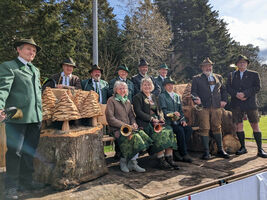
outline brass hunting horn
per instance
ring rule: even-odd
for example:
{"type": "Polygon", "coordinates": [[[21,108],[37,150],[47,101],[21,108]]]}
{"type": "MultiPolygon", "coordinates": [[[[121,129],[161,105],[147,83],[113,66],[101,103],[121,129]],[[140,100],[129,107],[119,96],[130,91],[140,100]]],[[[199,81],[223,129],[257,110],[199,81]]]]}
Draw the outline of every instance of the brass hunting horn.
{"type": "Polygon", "coordinates": [[[122,125],[120,129],[121,136],[122,135],[126,137],[130,136],[132,133],[132,127],[130,125],[126,124],[124,125],[122,125]]]}
{"type": "Polygon", "coordinates": [[[23,118],[23,115],[22,110],[15,107],[11,107],[4,109],[1,114],[2,115],[6,115],[5,119],[1,122],[4,122],[10,119],[19,119],[23,118]]]}

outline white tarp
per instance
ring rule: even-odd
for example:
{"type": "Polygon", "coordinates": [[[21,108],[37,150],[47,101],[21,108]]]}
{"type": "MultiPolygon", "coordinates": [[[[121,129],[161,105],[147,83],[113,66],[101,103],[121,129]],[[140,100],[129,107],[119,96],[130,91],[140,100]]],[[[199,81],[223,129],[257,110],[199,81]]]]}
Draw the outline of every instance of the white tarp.
{"type": "Polygon", "coordinates": [[[190,196],[184,197],[176,200],[229,200],[227,199],[236,200],[267,200],[267,172],[264,172],[244,179],[227,184],[208,190],[194,194],[190,196]]]}

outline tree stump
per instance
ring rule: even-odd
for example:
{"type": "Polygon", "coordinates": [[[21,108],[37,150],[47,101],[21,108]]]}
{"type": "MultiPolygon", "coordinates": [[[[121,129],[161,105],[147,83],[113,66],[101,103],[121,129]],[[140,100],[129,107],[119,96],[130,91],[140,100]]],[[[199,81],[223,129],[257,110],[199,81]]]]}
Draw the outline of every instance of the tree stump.
{"type": "Polygon", "coordinates": [[[78,129],[72,129],[67,132],[51,129],[42,130],[39,144],[36,153],[34,164],[35,173],[34,174],[34,179],[45,184],[50,184],[55,189],[61,190],[62,189],[67,189],[96,178],[105,174],[108,172],[105,161],[101,127],[81,127],[78,129]]]}
{"type": "MultiPolygon", "coordinates": [[[[241,146],[235,132],[235,127],[232,121],[232,112],[223,109],[222,112],[222,134],[223,146],[225,151],[231,154],[235,153],[240,147],[241,146]]],[[[199,131],[194,131],[192,135],[192,139],[189,146],[189,149],[193,151],[203,151],[202,141],[200,136],[199,131]]],[[[215,141],[213,137],[211,135],[210,140],[210,150],[212,154],[216,154],[217,152],[217,146],[215,141]]],[[[194,119],[190,121],[192,122],[196,122],[192,124],[197,124],[197,118],[194,119]]],[[[192,108],[191,112],[195,115],[195,112],[193,108],[192,108]]],[[[187,111],[188,109],[190,110],[190,107],[186,107],[187,111]]],[[[185,113],[190,113],[190,111],[188,111],[185,113]]],[[[191,115],[188,116],[192,116],[192,113],[191,115]]]]}

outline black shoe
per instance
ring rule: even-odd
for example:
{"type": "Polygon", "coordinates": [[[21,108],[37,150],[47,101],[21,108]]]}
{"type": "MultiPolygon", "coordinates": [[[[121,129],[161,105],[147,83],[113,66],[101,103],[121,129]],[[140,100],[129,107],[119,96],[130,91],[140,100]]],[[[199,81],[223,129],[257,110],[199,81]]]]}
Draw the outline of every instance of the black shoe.
{"type": "Polygon", "coordinates": [[[116,152],[113,158],[116,160],[120,160],[121,154],[120,152],[116,152]]]}
{"type": "Polygon", "coordinates": [[[227,153],[223,150],[218,150],[217,155],[219,157],[226,158],[226,159],[230,158],[229,154],[227,153]]]}
{"type": "Polygon", "coordinates": [[[177,163],[173,161],[173,157],[171,156],[166,156],[165,159],[170,166],[177,170],[179,169],[179,167],[177,163]]]}
{"type": "Polygon", "coordinates": [[[180,156],[179,152],[175,151],[173,153],[173,160],[176,161],[183,161],[183,157],[180,156]]]}
{"type": "Polygon", "coordinates": [[[201,159],[206,160],[210,160],[211,158],[211,157],[210,153],[206,152],[202,155],[201,159]]]}
{"type": "Polygon", "coordinates": [[[267,154],[263,149],[259,149],[258,152],[257,156],[264,158],[267,158],[267,154]]]}
{"type": "Polygon", "coordinates": [[[164,157],[160,157],[162,158],[158,158],[158,163],[159,161],[158,166],[158,168],[161,169],[168,169],[172,168],[169,164],[165,159],[164,157]]]}
{"type": "Polygon", "coordinates": [[[247,149],[245,147],[241,147],[236,153],[236,155],[240,155],[245,154],[247,153],[247,149]]]}
{"type": "Polygon", "coordinates": [[[5,194],[5,198],[8,200],[13,200],[18,199],[18,197],[17,188],[10,188],[6,190],[5,194]]]}
{"type": "Polygon", "coordinates": [[[187,153],[184,157],[183,155],[183,162],[185,162],[192,163],[192,159],[187,153]]]}

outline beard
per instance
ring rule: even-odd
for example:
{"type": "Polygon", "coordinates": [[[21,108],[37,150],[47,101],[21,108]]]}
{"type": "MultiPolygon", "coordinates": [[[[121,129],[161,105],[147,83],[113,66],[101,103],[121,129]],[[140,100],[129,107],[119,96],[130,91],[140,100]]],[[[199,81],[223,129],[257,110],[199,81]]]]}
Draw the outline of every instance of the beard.
{"type": "Polygon", "coordinates": [[[205,76],[210,76],[212,73],[212,71],[204,71],[203,74],[207,75],[205,76]]]}
{"type": "Polygon", "coordinates": [[[96,81],[100,81],[100,76],[95,76],[93,79],[96,81]]]}

